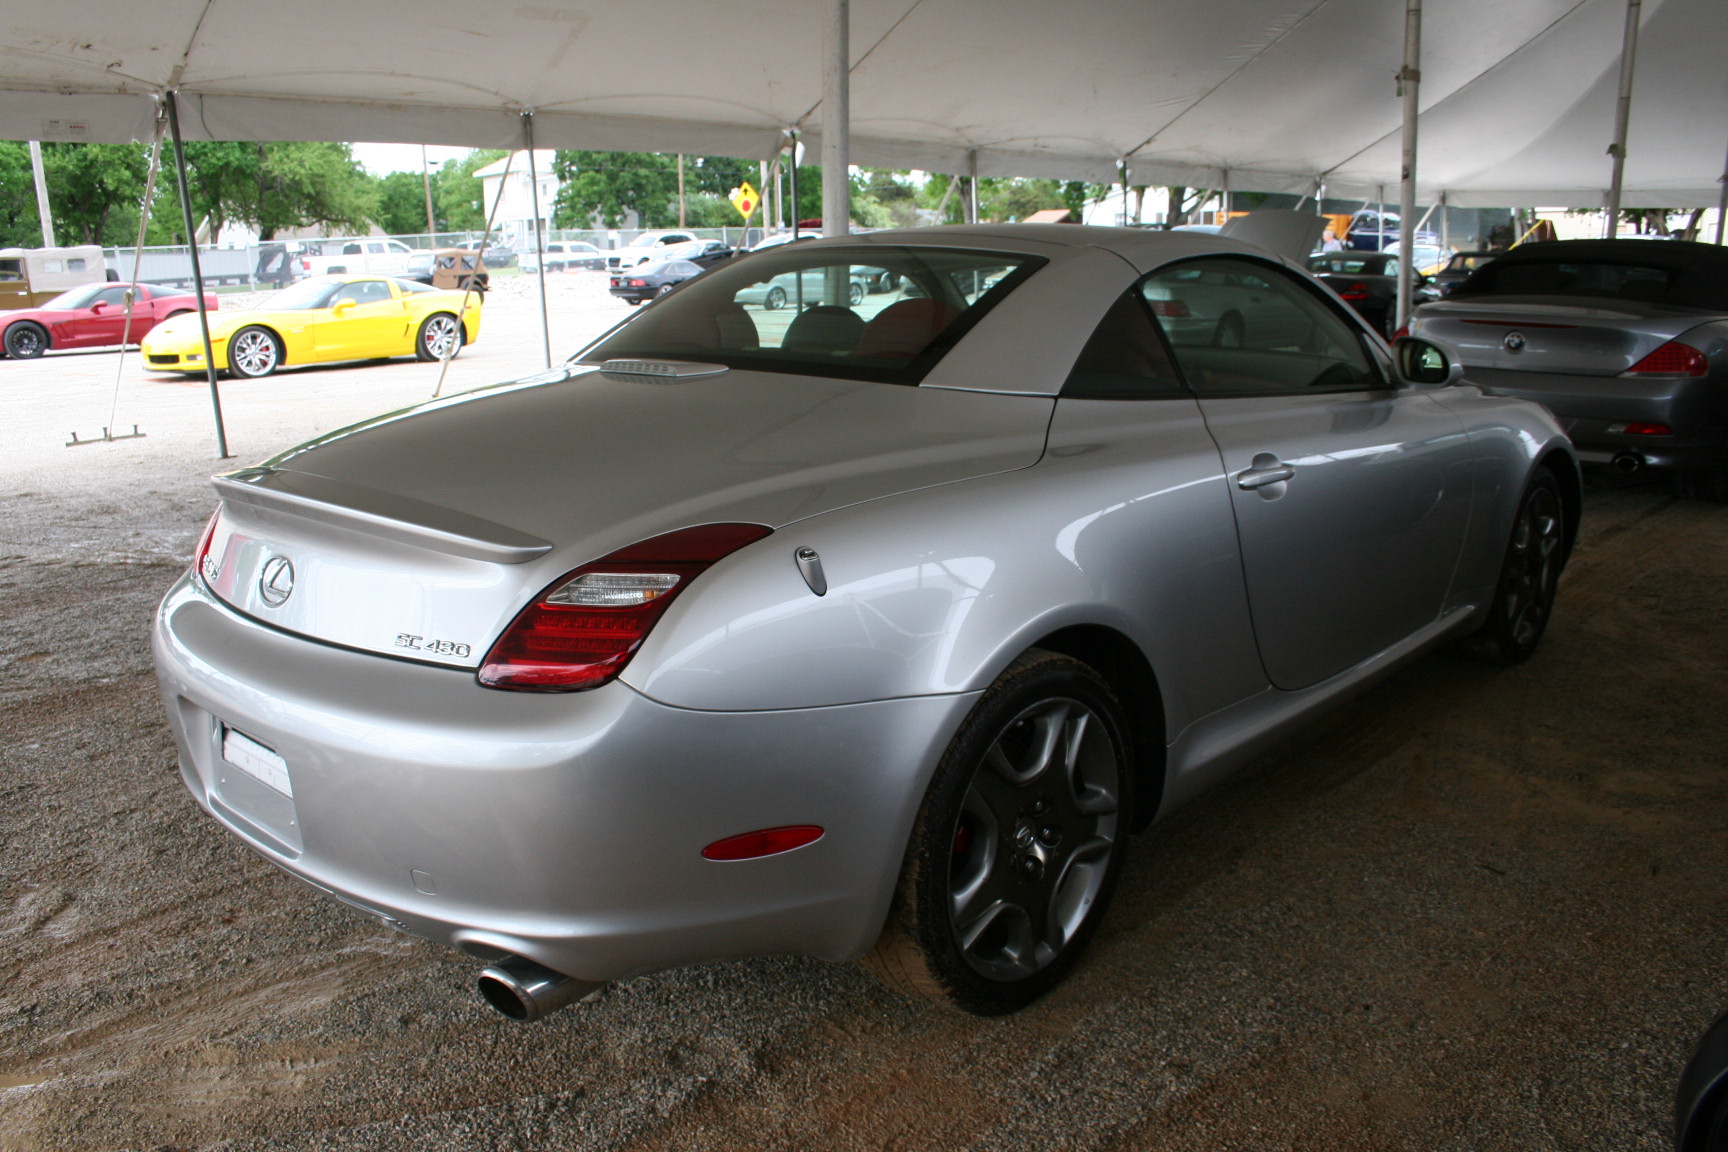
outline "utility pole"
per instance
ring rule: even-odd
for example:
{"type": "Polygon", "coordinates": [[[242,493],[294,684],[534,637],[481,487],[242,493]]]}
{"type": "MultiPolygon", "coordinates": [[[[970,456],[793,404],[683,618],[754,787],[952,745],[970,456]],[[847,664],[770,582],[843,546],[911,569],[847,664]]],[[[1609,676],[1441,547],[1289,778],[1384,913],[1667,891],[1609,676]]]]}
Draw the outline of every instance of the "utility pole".
{"type": "Polygon", "coordinates": [[[435,248],[436,227],[430,181],[428,156],[426,146],[422,145],[423,184],[424,184],[428,239],[435,248]]]}
{"type": "Polygon", "coordinates": [[[32,163],[41,229],[44,247],[50,248],[57,247],[55,237],[46,184],[41,144],[36,141],[29,141],[29,147],[32,163]]]}

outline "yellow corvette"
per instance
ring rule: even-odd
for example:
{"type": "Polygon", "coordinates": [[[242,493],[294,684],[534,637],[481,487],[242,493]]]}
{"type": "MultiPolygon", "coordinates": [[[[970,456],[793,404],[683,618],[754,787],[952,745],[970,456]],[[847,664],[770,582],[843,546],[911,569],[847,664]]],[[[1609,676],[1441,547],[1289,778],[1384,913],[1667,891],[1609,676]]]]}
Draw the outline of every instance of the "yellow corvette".
{"type": "MultiPolygon", "coordinates": [[[[318,277],[300,281],[266,299],[258,309],[209,313],[212,354],[217,368],[248,378],[267,376],[283,365],[390,357],[411,354],[422,360],[448,359],[479,336],[480,323],[479,295],[469,295],[464,309],[464,293],[381,276],[343,275],[318,277]]],[[[147,365],[159,370],[203,373],[206,369],[202,336],[196,313],[179,315],[151,329],[140,345],[147,365]]]]}

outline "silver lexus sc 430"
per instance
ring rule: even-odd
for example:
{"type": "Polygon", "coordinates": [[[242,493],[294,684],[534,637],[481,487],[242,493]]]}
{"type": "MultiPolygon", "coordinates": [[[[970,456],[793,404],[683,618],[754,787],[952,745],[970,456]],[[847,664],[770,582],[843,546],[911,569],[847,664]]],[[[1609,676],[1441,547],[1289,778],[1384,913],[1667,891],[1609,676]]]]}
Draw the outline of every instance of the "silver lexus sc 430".
{"type": "Polygon", "coordinates": [[[1572,446],[1538,405],[1473,389],[1442,345],[1408,338],[1394,352],[1303,270],[1251,245],[1218,237],[1059,225],[901,230],[790,245],[725,264],[654,302],[554,372],[378,417],[215,479],[220,503],[188,571],[160,606],[154,653],[188,788],[215,819],[266,858],[332,896],[410,933],[449,943],[482,961],[481,992],[506,1014],[530,1020],[604,982],[679,963],[778,952],[865,962],[891,986],[978,1014],[1015,1010],[1070,969],[1103,915],[1129,839],[1305,718],[1436,644],[1454,640],[1502,663],[1525,658],[1541,638],[1576,524],[1580,489],[1572,446]],[[769,310],[763,285],[791,282],[798,297],[769,310]]]}

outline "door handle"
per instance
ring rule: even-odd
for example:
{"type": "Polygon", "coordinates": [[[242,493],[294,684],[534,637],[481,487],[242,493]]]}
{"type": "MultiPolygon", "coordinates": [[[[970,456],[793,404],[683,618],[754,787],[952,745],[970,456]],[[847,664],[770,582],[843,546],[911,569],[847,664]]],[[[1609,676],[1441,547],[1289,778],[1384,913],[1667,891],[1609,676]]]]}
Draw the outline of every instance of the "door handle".
{"type": "Polygon", "coordinates": [[[1291,480],[1295,474],[1294,468],[1281,462],[1275,462],[1267,465],[1259,465],[1245,470],[1237,475],[1236,482],[1238,487],[1245,490],[1253,490],[1272,484],[1291,480]]]}

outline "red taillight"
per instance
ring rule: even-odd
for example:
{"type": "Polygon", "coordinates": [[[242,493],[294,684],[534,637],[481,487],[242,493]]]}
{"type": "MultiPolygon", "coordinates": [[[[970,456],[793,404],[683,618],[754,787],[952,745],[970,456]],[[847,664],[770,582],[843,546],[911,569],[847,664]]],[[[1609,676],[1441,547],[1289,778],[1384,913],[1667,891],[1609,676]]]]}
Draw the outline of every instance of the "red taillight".
{"type": "Polygon", "coordinates": [[[1411,333],[1407,324],[1398,328],[1392,338],[1394,342],[1399,339],[1407,336],[1411,333]]]}
{"type": "Polygon", "coordinates": [[[193,560],[193,572],[208,584],[212,582],[214,574],[206,569],[207,560],[216,527],[220,519],[221,511],[220,507],[213,513],[204,530],[196,548],[193,560]]]}
{"type": "Polygon", "coordinates": [[[1148,303],[1155,315],[1173,318],[1185,318],[1191,315],[1190,309],[1184,300],[1168,300],[1148,299],[1148,303]]]}
{"type": "Polygon", "coordinates": [[[1667,436],[1672,434],[1671,427],[1665,424],[1637,422],[1610,425],[1606,430],[1609,434],[1622,434],[1656,436],[1667,436]]]}
{"type": "Polygon", "coordinates": [[[647,282],[642,279],[633,278],[629,280],[629,286],[638,287],[647,287],[647,282]]]}
{"type": "Polygon", "coordinates": [[[825,834],[821,826],[804,825],[772,828],[742,834],[726,838],[709,845],[702,850],[702,857],[714,861],[734,861],[758,858],[790,851],[814,842],[825,834]]]}
{"type": "Polygon", "coordinates": [[[493,646],[479,670],[479,683],[489,687],[526,691],[578,691],[602,686],[620,673],[670,602],[707,567],[733,552],[772,533],[770,528],[757,524],[723,523],[688,528],[641,541],[565,574],[522,611],[493,646]]]}
{"type": "Polygon", "coordinates": [[[1367,285],[1361,282],[1356,282],[1349,285],[1339,293],[1341,299],[1348,301],[1360,301],[1369,299],[1370,295],[1367,285]]]}
{"type": "Polygon", "coordinates": [[[1692,377],[1704,377],[1708,371],[1708,359],[1701,351],[1678,342],[1668,342],[1650,353],[1627,371],[1624,375],[1654,375],[1692,377]]]}

